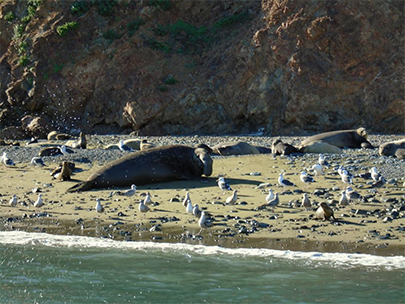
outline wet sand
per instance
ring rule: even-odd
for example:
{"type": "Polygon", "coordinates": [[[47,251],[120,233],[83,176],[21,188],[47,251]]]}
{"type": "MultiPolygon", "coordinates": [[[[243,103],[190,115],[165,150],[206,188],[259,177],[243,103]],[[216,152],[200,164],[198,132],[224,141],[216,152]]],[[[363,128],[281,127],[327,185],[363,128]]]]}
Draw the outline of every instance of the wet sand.
{"type": "MultiPolygon", "coordinates": [[[[328,252],[357,252],[384,255],[403,255],[405,251],[405,222],[404,211],[399,211],[399,216],[387,221],[385,209],[393,210],[393,202],[403,206],[405,191],[402,179],[397,185],[387,184],[376,193],[374,189],[369,189],[369,181],[359,178],[354,178],[354,188],[363,196],[369,196],[368,202],[353,201],[346,207],[333,206],[339,199],[341,189],[346,187],[333,168],[325,169],[326,177],[315,177],[316,182],[306,186],[299,180],[299,173],[317,162],[317,154],[293,158],[264,154],[243,156],[214,157],[214,170],[211,177],[188,181],[180,181],[142,186],[138,186],[136,194],[130,198],[118,195],[109,196],[112,191],[126,189],[112,189],[96,190],[79,193],[66,193],[66,189],[87,178],[99,165],[96,159],[86,163],[75,163],[81,170],[72,175],[73,181],[53,180],[49,174],[55,166],[52,162],[41,168],[31,166],[27,163],[19,163],[16,167],[0,169],[1,186],[0,230],[17,230],[102,237],[130,241],[181,242],[195,244],[216,245],[228,247],[264,248],[328,252]],[[190,194],[191,201],[213,216],[215,226],[199,233],[198,218],[186,212],[182,202],[187,190],[190,194]],[[332,203],[337,221],[324,221],[313,218],[317,205],[322,202],[332,203]],[[226,199],[232,192],[219,190],[216,180],[218,176],[224,176],[233,189],[239,190],[236,204],[226,204],[226,199]],[[258,206],[265,204],[265,198],[270,188],[280,196],[280,204],[273,211],[269,208],[258,210],[258,206]],[[152,200],[157,204],[147,213],[139,213],[138,208],[139,201],[143,198],[148,190],[152,196],[152,200]],[[294,205],[294,200],[302,201],[301,192],[307,192],[314,206],[310,212],[294,205]],[[277,185],[277,179],[280,172],[297,186],[286,189],[277,185]],[[35,188],[40,188],[45,206],[35,209],[33,203],[39,194],[31,192],[35,188]],[[100,214],[95,211],[96,198],[100,198],[106,210],[100,214]],[[8,202],[14,193],[20,200],[16,207],[9,206],[8,202]],[[258,188],[263,182],[269,185],[258,188]],[[315,190],[324,194],[314,195],[315,190]]],[[[352,156],[331,156],[330,161],[343,164],[352,156]]],[[[359,149],[357,153],[362,160],[362,168],[372,167],[359,149]]]]}

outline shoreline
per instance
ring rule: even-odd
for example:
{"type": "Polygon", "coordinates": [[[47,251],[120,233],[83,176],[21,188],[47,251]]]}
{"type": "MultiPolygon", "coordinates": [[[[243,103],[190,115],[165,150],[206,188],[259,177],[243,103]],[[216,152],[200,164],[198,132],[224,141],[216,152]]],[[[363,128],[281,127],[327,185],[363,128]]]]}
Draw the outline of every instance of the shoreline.
{"type": "MultiPolygon", "coordinates": [[[[139,186],[136,195],[130,198],[119,196],[108,197],[113,189],[102,189],[79,193],[65,193],[66,189],[78,182],[84,180],[97,168],[114,157],[118,158],[122,153],[96,148],[98,142],[117,141],[117,136],[89,137],[94,149],[80,151],[68,157],[81,169],[72,176],[73,181],[63,182],[51,179],[49,173],[64,157],[48,158],[44,168],[31,167],[27,162],[20,162],[29,153],[35,153],[36,149],[22,147],[10,149],[21,153],[15,168],[0,168],[1,187],[0,222],[0,231],[15,230],[112,238],[118,240],[216,245],[232,248],[261,248],[304,251],[361,253],[385,256],[405,255],[405,213],[400,210],[400,216],[384,222],[389,212],[384,210],[404,205],[405,192],[404,177],[397,174],[399,170],[405,168],[405,161],[378,156],[378,150],[348,150],[342,155],[328,155],[330,162],[352,167],[353,173],[364,173],[372,166],[378,166],[383,174],[391,174],[398,184],[388,184],[377,193],[369,189],[368,181],[356,177],[354,187],[361,195],[370,197],[367,202],[353,201],[350,206],[342,208],[334,206],[337,222],[332,222],[313,219],[314,211],[321,201],[338,200],[343,184],[333,169],[327,169],[325,178],[315,176],[316,182],[306,186],[299,181],[299,172],[304,168],[308,168],[317,161],[318,154],[289,157],[274,157],[270,154],[221,157],[214,157],[214,171],[211,177],[188,181],[179,181],[139,186]],[[213,216],[216,226],[198,236],[198,219],[185,212],[182,202],[186,191],[190,192],[191,200],[213,216]],[[238,192],[239,199],[235,205],[227,205],[224,200],[232,193],[220,191],[214,179],[223,175],[238,192]],[[280,194],[280,205],[273,210],[256,210],[263,202],[269,188],[280,194]],[[138,213],[138,203],[148,190],[157,204],[151,208],[155,211],[144,214],[138,213]],[[287,191],[277,185],[278,172],[284,172],[286,177],[298,186],[287,191]],[[297,201],[301,201],[303,192],[308,193],[314,206],[310,212],[293,205],[297,201]],[[37,209],[31,205],[38,195],[29,191],[33,188],[41,188],[46,206],[37,209]],[[13,193],[27,206],[10,207],[8,202],[13,193]],[[106,211],[99,215],[94,209],[96,198],[101,198],[106,211]],[[257,186],[264,183],[268,185],[261,188],[257,186]],[[315,196],[316,191],[324,193],[315,196]],[[32,214],[42,215],[37,217],[32,214]]],[[[175,143],[194,145],[200,138],[176,138],[175,143]]],[[[168,144],[164,141],[154,142],[149,136],[148,141],[157,144],[168,144]]]]}

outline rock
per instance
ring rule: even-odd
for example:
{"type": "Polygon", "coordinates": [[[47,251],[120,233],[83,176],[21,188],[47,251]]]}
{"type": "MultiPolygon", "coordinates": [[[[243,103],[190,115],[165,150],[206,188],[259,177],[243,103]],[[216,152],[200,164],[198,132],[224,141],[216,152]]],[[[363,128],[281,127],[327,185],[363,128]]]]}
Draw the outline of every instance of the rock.
{"type": "Polygon", "coordinates": [[[10,126],[11,127],[7,127],[2,130],[0,130],[0,138],[5,139],[21,140],[26,139],[29,137],[20,127],[10,126]]]}

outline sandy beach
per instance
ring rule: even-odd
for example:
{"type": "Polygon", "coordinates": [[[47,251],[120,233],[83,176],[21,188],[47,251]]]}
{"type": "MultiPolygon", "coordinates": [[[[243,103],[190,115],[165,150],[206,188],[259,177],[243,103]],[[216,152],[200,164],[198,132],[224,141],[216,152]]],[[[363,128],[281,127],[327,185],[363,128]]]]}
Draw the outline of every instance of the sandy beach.
{"type": "MultiPolygon", "coordinates": [[[[66,193],[66,189],[87,178],[92,172],[111,159],[121,157],[125,152],[103,150],[107,136],[89,137],[89,149],[76,152],[68,157],[46,158],[44,168],[29,165],[31,157],[25,160],[19,159],[14,167],[1,166],[0,207],[1,230],[16,230],[102,237],[129,241],[148,240],[158,242],[179,242],[230,247],[247,247],[329,252],[358,252],[382,255],[403,255],[405,251],[405,188],[403,171],[397,169],[404,168],[404,160],[378,156],[378,149],[368,150],[350,150],[341,155],[326,155],[332,166],[325,170],[325,176],[315,176],[315,182],[307,185],[300,181],[299,174],[302,170],[307,170],[319,159],[317,154],[288,157],[267,154],[223,157],[214,155],[214,170],[212,176],[195,180],[170,182],[137,187],[136,195],[127,197],[112,192],[130,188],[96,190],[79,193],[66,193]],[[350,169],[355,177],[353,187],[364,199],[352,200],[347,207],[338,207],[340,193],[347,185],[342,182],[335,169],[341,164],[350,169]],[[199,235],[198,218],[186,212],[182,203],[187,191],[190,195],[191,201],[211,215],[215,224],[212,228],[203,230],[199,235]],[[72,181],[60,181],[51,178],[50,173],[62,159],[74,161],[78,169],[72,176],[72,181]],[[366,173],[373,166],[377,167],[388,180],[384,188],[372,189],[370,181],[356,176],[360,173],[366,173]],[[324,221],[314,218],[315,211],[321,202],[328,202],[334,210],[336,221],[324,221]],[[220,176],[224,176],[233,189],[237,190],[238,198],[235,204],[227,204],[226,200],[233,192],[220,190],[215,180],[220,176]],[[264,204],[269,188],[279,194],[280,204],[274,208],[257,208],[264,204]],[[138,205],[148,191],[154,203],[148,213],[139,212],[138,205]],[[280,172],[296,186],[285,189],[276,183],[280,172]],[[309,211],[300,206],[303,193],[307,193],[313,206],[309,211]],[[106,210],[102,213],[95,212],[96,198],[100,199],[106,210]],[[41,192],[45,206],[38,208],[32,206],[41,192]],[[18,196],[17,207],[10,206],[9,201],[14,193],[18,196]],[[396,168],[396,172],[392,173],[389,168],[396,168]],[[97,151],[96,157],[89,151],[97,151]]],[[[40,148],[25,147],[22,142],[20,147],[5,148],[10,158],[19,153],[35,155],[40,148]]],[[[170,142],[192,145],[206,139],[196,137],[172,139],[170,142]]],[[[148,137],[149,142],[159,145],[168,144],[163,140],[148,137]]],[[[249,142],[264,144],[259,137],[248,138],[249,142]]],[[[110,136],[107,141],[116,141],[118,137],[110,136]]],[[[296,143],[299,139],[286,141],[296,143]]],[[[395,140],[401,136],[391,136],[395,140]]]]}

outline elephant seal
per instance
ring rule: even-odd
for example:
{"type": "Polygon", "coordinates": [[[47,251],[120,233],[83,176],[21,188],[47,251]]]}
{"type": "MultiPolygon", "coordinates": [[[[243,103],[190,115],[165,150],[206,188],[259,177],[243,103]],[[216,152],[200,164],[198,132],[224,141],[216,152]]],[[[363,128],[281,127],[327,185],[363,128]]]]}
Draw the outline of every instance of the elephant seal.
{"type": "Polygon", "coordinates": [[[395,156],[400,159],[403,159],[405,146],[405,138],[399,140],[385,143],[379,146],[379,154],[382,156],[395,156]]]}
{"type": "Polygon", "coordinates": [[[63,140],[70,139],[70,135],[62,133],[58,133],[57,131],[51,131],[47,136],[48,141],[57,140],[63,140]]]}
{"type": "Polygon", "coordinates": [[[213,170],[212,159],[210,156],[210,148],[205,145],[200,145],[196,147],[192,147],[180,145],[165,146],[158,147],[132,153],[125,156],[106,165],[90,175],[87,181],[82,182],[68,189],[67,192],[73,192],[86,191],[95,188],[126,187],[134,184],[139,185],[170,181],[182,179],[190,179],[200,177],[201,175],[210,176],[213,170]]]}
{"type": "Polygon", "coordinates": [[[310,137],[301,142],[299,149],[301,152],[308,153],[341,153],[340,149],[347,148],[374,148],[371,143],[367,141],[367,133],[365,128],[357,128],[359,129],[347,130],[343,130],[321,133],[310,137]]]}
{"type": "Polygon", "coordinates": [[[237,155],[260,154],[259,150],[255,147],[245,142],[239,141],[235,141],[237,142],[232,142],[222,143],[214,146],[212,149],[215,154],[218,154],[223,156],[236,155],[237,155]]]}
{"type": "Polygon", "coordinates": [[[298,149],[291,145],[286,143],[283,143],[279,138],[272,143],[272,150],[271,148],[272,154],[279,155],[289,155],[293,153],[297,153],[299,152],[298,149]]]}
{"type": "Polygon", "coordinates": [[[326,220],[329,220],[329,218],[333,218],[333,220],[337,220],[336,219],[334,216],[334,212],[330,206],[327,203],[323,202],[322,202],[319,207],[316,211],[315,218],[326,220]]]}

